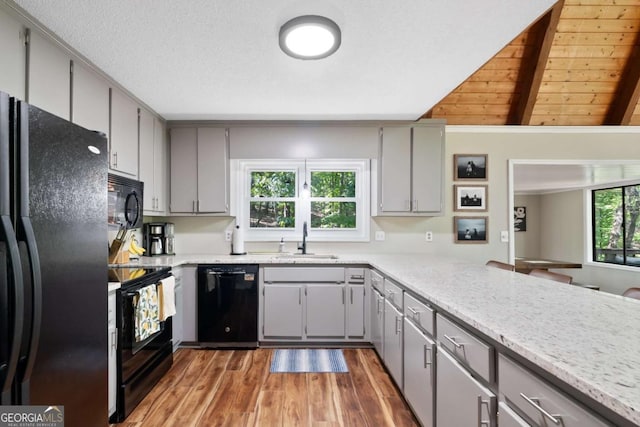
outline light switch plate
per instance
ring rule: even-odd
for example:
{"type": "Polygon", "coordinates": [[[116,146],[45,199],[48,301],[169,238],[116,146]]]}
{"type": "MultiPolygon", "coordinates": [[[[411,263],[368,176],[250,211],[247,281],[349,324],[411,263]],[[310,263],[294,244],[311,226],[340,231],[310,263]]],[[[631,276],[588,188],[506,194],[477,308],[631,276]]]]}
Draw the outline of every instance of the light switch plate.
{"type": "Polygon", "coordinates": [[[378,241],[384,241],[385,239],[385,232],[383,231],[376,231],[375,234],[375,240],[378,241]]]}
{"type": "Polygon", "coordinates": [[[501,231],[500,236],[501,242],[505,243],[509,242],[509,232],[507,231],[501,231]]]}

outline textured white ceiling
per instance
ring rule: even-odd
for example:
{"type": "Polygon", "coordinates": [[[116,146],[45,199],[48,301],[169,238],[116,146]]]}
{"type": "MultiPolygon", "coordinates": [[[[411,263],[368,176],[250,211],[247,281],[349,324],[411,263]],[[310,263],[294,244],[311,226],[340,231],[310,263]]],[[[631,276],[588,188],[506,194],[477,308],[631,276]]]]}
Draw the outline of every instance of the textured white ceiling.
{"type": "Polygon", "coordinates": [[[400,0],[355,0],[341,1],[309,0],[58,0],[15,0],[16,3],[166,119],[417,119],[457,86],[548,9],[555,0],[400,0]],[[278,47],[278,28],[289,19],[302,14],[319,14],[333,19],[342,29],[342,45],[335,55],[320,61],[301,61],[286,56],[278,47]]]}

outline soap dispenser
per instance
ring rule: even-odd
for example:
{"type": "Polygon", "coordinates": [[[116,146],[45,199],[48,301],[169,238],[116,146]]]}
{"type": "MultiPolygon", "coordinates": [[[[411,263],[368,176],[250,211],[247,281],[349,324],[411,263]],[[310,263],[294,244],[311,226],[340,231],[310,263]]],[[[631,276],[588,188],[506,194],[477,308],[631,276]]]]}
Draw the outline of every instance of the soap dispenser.
{"type": "Polygon", "coordinates": [[[284,253],[285,246],[284,239],[285,238],[281,238],[281,240],[279,244],[278,252],[280,253],[284,253]]]}

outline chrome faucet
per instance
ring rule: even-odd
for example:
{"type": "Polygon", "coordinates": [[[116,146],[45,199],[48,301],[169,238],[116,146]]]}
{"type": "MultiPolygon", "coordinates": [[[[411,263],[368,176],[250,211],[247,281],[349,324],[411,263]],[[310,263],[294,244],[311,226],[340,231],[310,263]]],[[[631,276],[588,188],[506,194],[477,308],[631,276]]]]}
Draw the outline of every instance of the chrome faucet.
{"type": "Polygon", "coordinates": [[[298,250],[301,250],[301,254],[305,254],[307,253],[306,248],[306,239],[308,234],[307,227],[307,223],[306,220],[303,224],[303,237],[301,246],[298,246],[298,250]]]}

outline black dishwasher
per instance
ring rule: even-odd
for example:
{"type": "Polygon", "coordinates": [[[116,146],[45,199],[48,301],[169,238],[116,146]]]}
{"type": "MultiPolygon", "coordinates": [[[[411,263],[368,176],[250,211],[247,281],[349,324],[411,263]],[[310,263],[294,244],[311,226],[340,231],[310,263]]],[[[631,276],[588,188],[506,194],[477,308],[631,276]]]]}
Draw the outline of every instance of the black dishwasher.
{"type": "Polygon", "coordinates": [[[258,342],[258,265],[238,264],[225,265],[198,265],[198,340],[202,347],[257,348],[258,342]]]}

